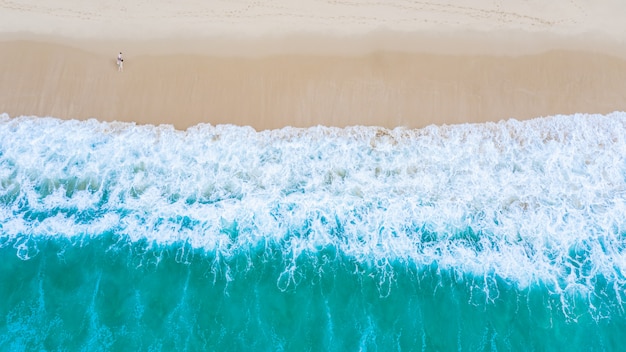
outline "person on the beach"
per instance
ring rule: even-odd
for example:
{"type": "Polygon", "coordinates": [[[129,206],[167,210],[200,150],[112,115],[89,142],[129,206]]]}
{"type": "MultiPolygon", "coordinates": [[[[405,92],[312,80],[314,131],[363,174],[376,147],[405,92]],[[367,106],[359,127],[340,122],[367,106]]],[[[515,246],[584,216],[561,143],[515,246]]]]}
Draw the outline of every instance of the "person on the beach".
{"type": "Polygon", "coordinates": [[[122,53],[121,51],[118,55],[117,59],[118,71],[123,71],[123,62],[122,53]]]}

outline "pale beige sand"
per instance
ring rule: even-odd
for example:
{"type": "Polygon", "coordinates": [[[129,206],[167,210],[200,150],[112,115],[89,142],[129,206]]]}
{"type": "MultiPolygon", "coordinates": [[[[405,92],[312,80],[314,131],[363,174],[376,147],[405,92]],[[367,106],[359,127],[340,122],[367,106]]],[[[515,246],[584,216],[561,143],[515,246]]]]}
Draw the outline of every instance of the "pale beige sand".
{"type": "Polygon", "coordinates": [[[252,125],[256,130],[287,126],[306,127],[320,124],[333,126],[364,125],[420,127],[430,124],[493,121],[510,118],[525,119],[556,114],[603,113],[626,109],[626,22],[620,18],[626,8],[622,1],[603,1],[602,6],[588,1],[498,1],[474,0],[461,7],[455,1],[419,1],[391,0],[384,2],[288,0],[246,1],[145,1],[141,0],[88,2],[75,0],[59,0],[49,4],[33,0],[0,1],[0,110],[13,116],[30,115],[129,121],[155,124],[168,123],[182,129],[198,123],[252,125]],[[125,72],[117,72],[114,58],[120,49],[125,53],[125,72]]]}
{"type": "Polygon", "coordinates": [[[626,109],[626,60],[599,54],[563,51],[517,57],[463,56],[386,52],[348,57],[342,56],[285,55],[260,58],[222,58],[197,55],[141,56],[127,58],[123,73],[116,70],[115,55],[105,56],[55,44],[24,42],[0,42],[4,67],[0,71],[0,108],[12,116],[23,115],[49,116],[68,118],[133,121],[152,124],[170,123],[181,129],[198,123],[251,125],[256,129],[279,128],[283,126],[305,127],[319,124],[332,126],[363,125],[421,127],[428,124],[492,121],[509,118],[526,119],[541,116],[581,112],[604,113],[626,109]]]}
{"type": "Polygon", "coordinates": [[[552,33],[570,35],[593,34],[603,38],[614,38],[624,43],[626,23],[623,19],[626,8],[624,0],[377,0],[373,1],[355,0],[107,0],[90,1],[80,0],[1,0],[0,5],[0,33],[27,32],[77,38],[136,39],[247,35],[262,36],[295,33],[309,33],[350,35],[367,33],[382,29],[399,32],[446,32],[455,35],[469,31],[477,31],[493,35],[499,32],[521,31],[527,33],[552,33]]]}

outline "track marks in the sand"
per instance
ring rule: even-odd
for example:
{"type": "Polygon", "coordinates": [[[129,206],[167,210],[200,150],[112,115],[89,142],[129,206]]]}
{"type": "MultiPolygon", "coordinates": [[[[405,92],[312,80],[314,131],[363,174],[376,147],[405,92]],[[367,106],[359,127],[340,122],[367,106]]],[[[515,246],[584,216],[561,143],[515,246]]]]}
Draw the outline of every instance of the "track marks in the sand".
{"type": "MultiPolygon", "coordinates": [[[[541,0],[478,0],[461,2],[450,0],[304,0],[297,1],[279,0],[103,0],[96,1],[64,0],[45,1],[36,0],[0,0],[0,20],[9,18],[16,13],[39,21],[47,18],[65,21],[64,26],[79,28],[72,20],[83,22],[91,21],[112,26],[119,26],[122,32],[141,28],[147,32],[160,32],[167,28],[181,29],[188,28],[195,32],[202,31],[209,33],[218,28],[252,31],[275,30],[284,31],[320,29],[337,30],[374,30],[380,28],[404,30],[420,30],[426,27],[445,26],[449,27],[466,26],[471,29],[491,28],[516,29],[520,28],[551,29],[566,26],[593,25],[594,21],[601,23],[597,18],[599,11],[589,0],[557,0],[548,2],[541,0]]],[[[19,27],[19,23],[5,25],[11,29],[19,27]]]]}
{"type": "Polygon", "coordinates": [[[21,1],[0,0],[0,9],[2,9],[29,14],[41,14],[55,18],[69,18],[83,20],[87,21],[95,19],[102,18],[101,7],[89,6],[83,8],[72,6],[68,6],[73,4],[67,4],[67,6],[63,6],[61,2],[53,2],[21,1]]]}
{"type": "MultiPolygon", "coordinates": [[[[215,1],[212,6],[200,5],[192,11],[187,9],[174,9],[171,15],[191,20],[209,20],[216,23],[235,23],[239,21],[253,23],[257,21],[274,24],[278,26],[298,25],[304,23],[316,25],[369,25],[374,28],[381,26],[393,27],[399,25],[409,27],[418,23],[437,25],[462,25],[468,22],[479,23],[493,23],[505,25],[521,25],[541,27],[550,27],[566,22],[573,22],[568,18],[559,18],[533,14],[532,5],[527,6],[526,11],[514,11],[502,0],[494,0],[490,6],[461,6],[449,1],[412,1],[406,0],[384,1],[328,0],[311,0],[294,5],[278,0],[266,1],[215,1]]],[[[582,7],[577,5],[578,12],[582,12],[582,7]]]]}
{"type": "MultiPolygon", "coordinates": [[[[426,23],[456,25],[465,24],[469,21],[485,21],[486,23],[513,24],[547,27],[558,25],[564,23],[573,23],[577,21],[561,13],[551,13],[552,17],[541,11],[536,11],[537,6],[530,4],[528,0],[522,2],[522,7],[516,10],[511,8],[510,2],[502,0],[495,0],[488,4],[483,3],[482,7],[478,6],[458,5],[458,2],[450,1],[375,1],[367,2],[352,0],[327,0],[326,2],[335,6],[348,6],[356,8],[362,6],[379,7],[384,15],[386,9],[394,9],[406,15],[405,20],[411,20],[426,23]]],[[[570,0],[571,7],[575,9],[576,17],[585,12],[583,8],[578,2],[570,0]]]]}
{"type": "Polygon", "coordinates": [[[244,20],[265,19],[270,20],[278,16],[282,13],[288,12],[289,8],[278,3],[258,1],[222,1],[221,5],[210,7],[206,6],[193,9],[186,8],[182,9],[175,9],[173,13],[174,16],[188,19],[209,20],[217,22],[226,22],[233,23],[239,20],[244,20]]]}

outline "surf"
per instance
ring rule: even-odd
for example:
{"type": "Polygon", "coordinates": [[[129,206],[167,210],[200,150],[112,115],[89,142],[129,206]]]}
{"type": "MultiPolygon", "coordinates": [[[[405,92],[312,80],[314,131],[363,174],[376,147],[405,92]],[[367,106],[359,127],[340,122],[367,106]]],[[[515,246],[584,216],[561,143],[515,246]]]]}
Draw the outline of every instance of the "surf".
{"type": "MultiPolygon", "coordinates": [[[[141,286],[152,287],[155,283],[132,284],[145,275],[171,282],[176,298],[163,303],[164,311],[179,317],[193,315],[189,300],[204,292],[222,305],[236,304],[228,296],[251,303],[220,317],[242,314],[250,319],[269,319],[262,302],[275,294],[292,301],[278,305],[291,312],[308,297],[329,344],[340,334],[339,307],[350,302],[345,294],[356,291],[355,312],[373,302],[394,306],[391,310],[369,308],[351,322],[359,326],[344,347],[410,345],[386,324],[413,330],[410,340],[417,345],[459,347],[450,341],[473,341],[470,346],[490,346],[490,335],[501,349],[527,335],[511,330],[503,341],[493,324],[525,314],[528,326],[560,327],[573,334],[588,328],[610,347],[611,340],[602,330],[624,325],[624,230],[626,226],[626,113],[618,112],[604,116],[583,114],[494,123],[433,126],[415,130],[356,126],[342,129],[321,126],[305,129],[288,128],[258,132],[249,127],[199,125],[182,132],[171,127],[27,117],[0,117],[0,250],[12,258],[2,274],[7,281],[12,268],[36,267],[21,279],[34,285],[24,291],[32,303],[4,308],[20,316],[37,317],[27,312],[52,311],[38,301],[50,296],[46,268],[63,267],[84,280],[78,291],[92,292],[98,303],[103,278],[121,277],[120,283],[108,283],[129,300],[119,314],[141,316],[148,325],[146,300],[154,296],[141,286]],[[459,325],[448,338],[429,330],[428,324],[439,324],[430,306],[440,307],[445,301],[459,311],[443,309],[459,325]],[[476,331],[463,323],[487,312],[502,315],[497,320],[480,320],[476,331]],[[405,308],[418,319],[384,320],[405,308]],[[89,275],[63,265],[71,254],[89,275]],[[470,331],[487,340],[456,338],[470,331]]],[[[83,299],[81,319],[109,314],[83,299]]],[[[121,338],[115,324],[98,320],[92,323],[121,338]]],[[[286,330],[265,339],[267,345],[287,337],[286,330]]],[[[220,319],[227,332],[240,324],[220,319]]],[[[291,317],[284,320],[307,326],[303,319],[291,317]]],[[[303,329],[301,339],[316,340],[303,329]]],[[[284,322],[271,320],[274,329],[284,322]]],[[[205,337],[216,332],[206,327],[205,337]]],[[[170,288],[157,285],[161,293],[170,288]]]]}

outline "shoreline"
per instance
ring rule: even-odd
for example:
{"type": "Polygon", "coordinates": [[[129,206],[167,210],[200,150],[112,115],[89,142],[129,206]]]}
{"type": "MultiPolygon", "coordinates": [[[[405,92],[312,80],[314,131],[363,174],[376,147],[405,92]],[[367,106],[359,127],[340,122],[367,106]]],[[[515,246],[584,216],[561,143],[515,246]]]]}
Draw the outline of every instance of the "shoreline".
{"type": "Polygon", "coordinates": [[[495,121],[512,118],[525,119],[558,114],[603,113],[626,110],[626,21],[622,21],[626,3],[619,0],[603,0],[602,5],[578,0],[519,0],[507,1],[473,0],[461,4],[448,0],[417,1],[399,0],[376,2],[306,0],[293,2],[283,0],[210,2],[157,0],[97,1],[60,0],[50,3],[24,0],[0,2],[0,111],[13,116],[28,115],[83,119],[93,117],[103,121],[132,121],[142,124],[172,124],[180,130],[199,123],[248,125],[258,130],[285,127],[372,125],[376,126],[417,128],[432,124],[495,121]],[[124,53],[125,73],[118,73],[114,62],[119,50],[124,53]]]}
{"type": "Polygon", "coordinates": [[[256,57],[189,54],[157,55],[125,49],[125,72],[117,72],[114,49],[107,55],[54,42],[15,41],[0,41],[0,49],[4,55],[0,78],[0,110],[14,117],[23,115],[48,116],[69,119],[95,118],[102,121],[122,121],[143,124],[171,124],[180,131],[199,123],[245,125],[258,130],[322,125],[340,127],[356,125],[419,128],[432,124],[498,121],[513,118],[521,120],[559,114],[588,113],[607,113],[626,110],[626,59],[590,51],[553,50],[537,54],[513,56],[421,53],[406,51],[377,51],[348,55],[320,51],[316,54],[279,54],[256,57]]]}

